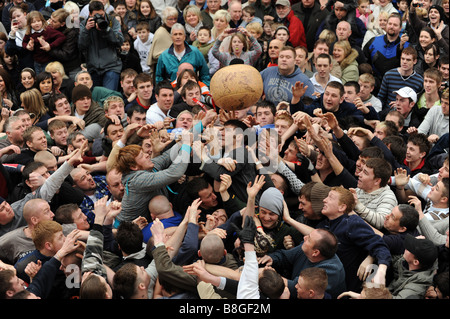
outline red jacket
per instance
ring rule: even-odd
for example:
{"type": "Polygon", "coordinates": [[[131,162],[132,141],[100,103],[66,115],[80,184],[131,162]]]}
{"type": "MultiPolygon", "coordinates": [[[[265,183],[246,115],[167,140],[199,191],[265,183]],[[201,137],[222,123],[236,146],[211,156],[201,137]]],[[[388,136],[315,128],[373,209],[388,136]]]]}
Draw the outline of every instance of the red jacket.
{"type": "Polygon", "coordinates": [[[306,38],[304,27],[302,21],[297,17],[295,15],[293,10],[291,10],[285,19],[284,24],[289,30],[290,36],[289,40],[292,44],[294,48],[298,46],[302,46],[307,47],[306,38]]]}
{"type": "Polygon", "coordinates": [[[49,43],[51,49],[58,47],[66,40],[66,36],[60,31],[56,30],[49,26],[47,26],[43,31],[39,32],[35,32],[28,35],[25,35],[23,41],[22,45],[25,50],[30,38],[33,38],[34,42],[33,58],[37,62],[42,64],[47,63],[53,60],[50,55],[49,52],[45,51],[40,48],[41,46],[37,38],[42,36],[45,41],[49,43]]]}

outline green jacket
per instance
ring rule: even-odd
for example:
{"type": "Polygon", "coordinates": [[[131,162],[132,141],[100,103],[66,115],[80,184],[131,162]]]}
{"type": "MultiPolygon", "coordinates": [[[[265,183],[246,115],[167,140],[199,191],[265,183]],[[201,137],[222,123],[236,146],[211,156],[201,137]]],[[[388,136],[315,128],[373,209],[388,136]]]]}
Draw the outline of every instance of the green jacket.
{"type": "Polygon", "coordinates": [[[428,269],[422,270],[410,271],[404,258],[402,256],[393,263],[394,278],[393,281],[389,284],[388,288],[392,294],[393,299],[397,299],[416,298],[423,299],[427,289],[433,284],[433,278],[435,271],[435,265],[428,269]]]}

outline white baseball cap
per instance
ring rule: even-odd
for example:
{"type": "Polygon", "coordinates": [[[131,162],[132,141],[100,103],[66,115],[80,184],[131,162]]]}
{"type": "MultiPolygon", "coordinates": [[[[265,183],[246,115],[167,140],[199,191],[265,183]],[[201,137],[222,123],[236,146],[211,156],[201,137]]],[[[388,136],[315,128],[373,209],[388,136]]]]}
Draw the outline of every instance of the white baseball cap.
{"type": "Polygon", "coordinates": [[[417,95],[415,91],[412,88],[408,87],[404,87],[396,91],[393,92],[399,95],[404,98],[411,98],[416,104],[417,100],[417,95]]]}

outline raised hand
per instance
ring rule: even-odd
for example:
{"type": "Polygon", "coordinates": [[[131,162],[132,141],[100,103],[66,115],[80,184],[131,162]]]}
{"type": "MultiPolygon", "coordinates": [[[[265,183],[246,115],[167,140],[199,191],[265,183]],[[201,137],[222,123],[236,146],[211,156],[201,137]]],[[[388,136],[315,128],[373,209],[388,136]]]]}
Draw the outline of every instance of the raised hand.
{"type": "Polygon", "coordinates": [[[259,175],[258,177],[257,175],[254,182],[252,186],[252,182],[249,182],[247,186],[247,193],[249,198],[256,198],[257,195],[262,188],[265,183],[265,176],[263,175],[259,175]]]}

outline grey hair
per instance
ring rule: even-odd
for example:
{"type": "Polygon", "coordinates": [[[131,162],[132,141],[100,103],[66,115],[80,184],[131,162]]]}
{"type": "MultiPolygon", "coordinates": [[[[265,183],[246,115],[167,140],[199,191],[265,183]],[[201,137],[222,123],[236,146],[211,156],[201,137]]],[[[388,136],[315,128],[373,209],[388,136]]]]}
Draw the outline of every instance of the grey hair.
{"type": "Polygon", "coordinates": [[[171,29],[171,33],[172,35],[174,31],[177,30],[181,30],[185,33],[183,34],[186,34],[185,29],[183,25],[179,23],[175,23],[172,27],[171,29]]]}
{"type": "Polygon", "coordinates": [[[165,8],[162,13],[162,19],[163,23],[166,23],[168,18],[172,16],[174,16],[178,17],[178,10],[176,8],[168,6],[168,7],[165,8]]]}
{"type": "Polygon", "coordinates": [[[83,74],[87,74],[91,75],[90,74],[87,70],[82,70],[78,72],[75,77],[75,82],[76,82],[78,81],[78,77],[83,74]]]}
{"type": "Polygon", "coordinates": [[[11,130],[11,125],[16,122],[22,120],[17,116],[12,116],[8,118],[5,124],[5,132],[10,132],[11,130]]]}

